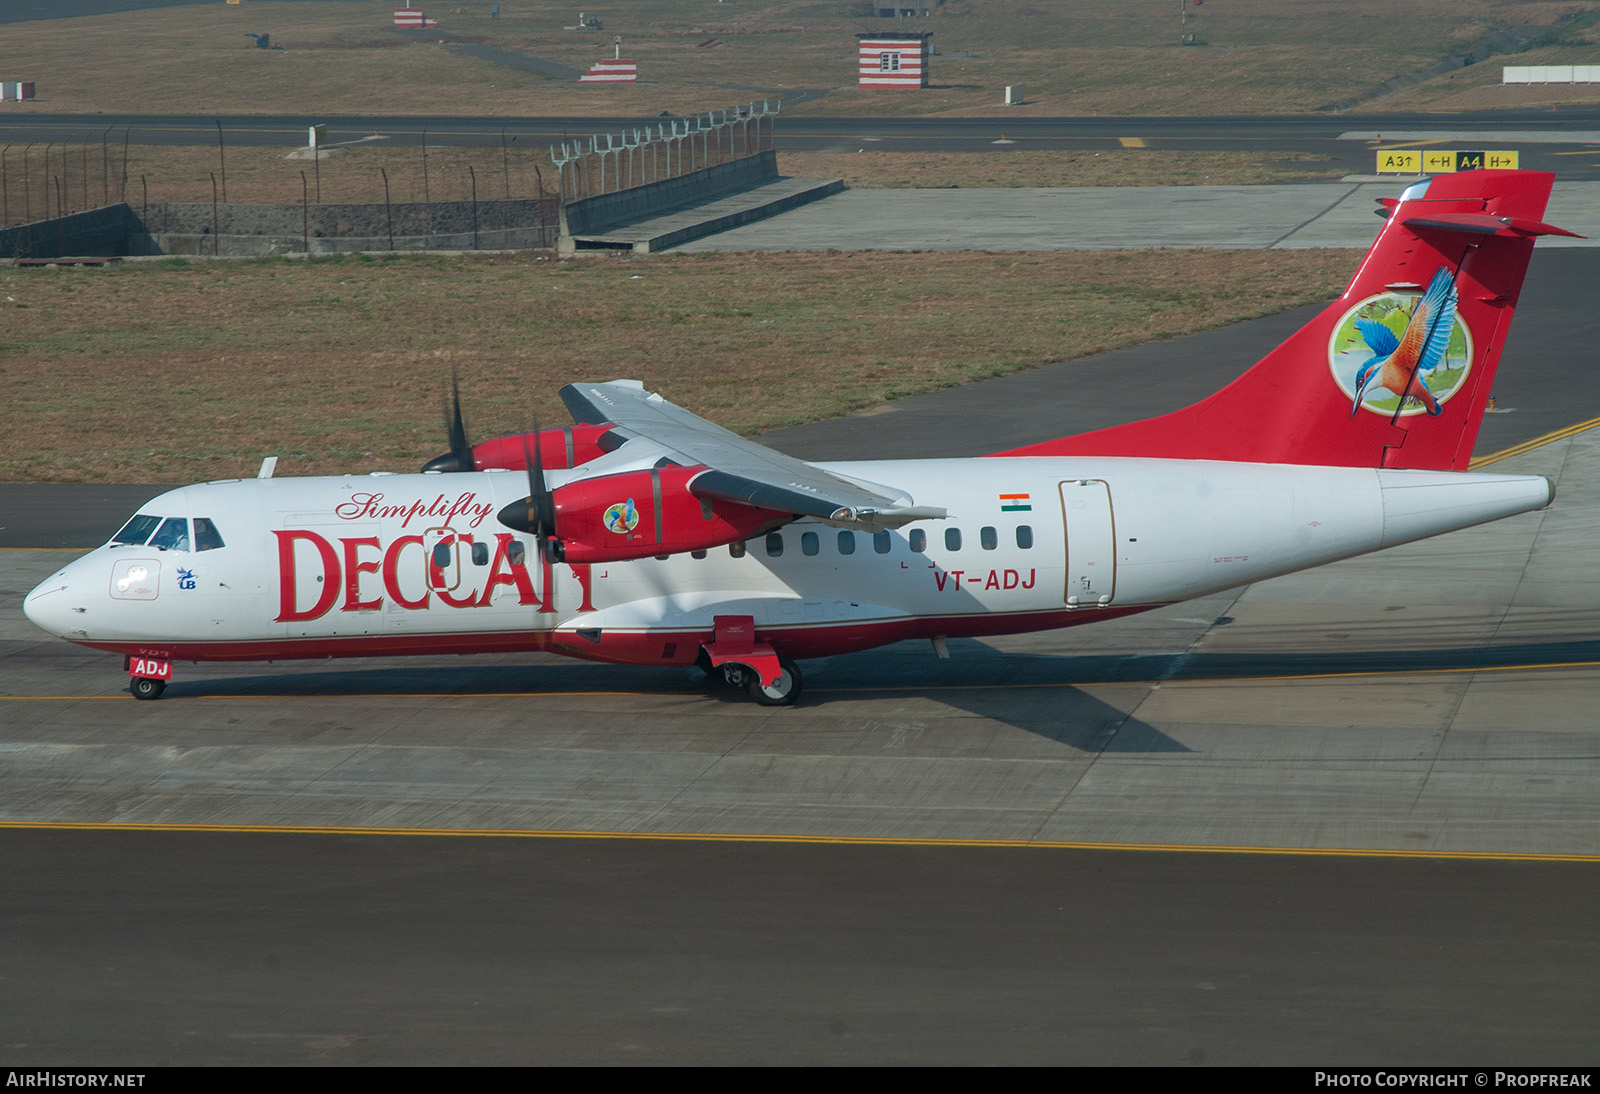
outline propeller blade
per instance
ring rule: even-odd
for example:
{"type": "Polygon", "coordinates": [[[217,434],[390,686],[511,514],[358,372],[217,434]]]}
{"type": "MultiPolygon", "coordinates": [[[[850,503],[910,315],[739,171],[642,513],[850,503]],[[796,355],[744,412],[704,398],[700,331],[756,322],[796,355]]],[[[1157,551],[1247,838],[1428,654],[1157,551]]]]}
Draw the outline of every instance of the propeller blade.
{"type": "Polygon", "coordinates": [[[476,470],[475,460],[462,415],[458,373],[453,370],[450,397],[445,409],[446,423],[450,449],[449,453],[434,458],[424,465],[423,472],[463,472],[476,470]]]}
{"type": "MultiPolygon", "coordinates": [[[[523,437],[524,463],[528,476],[529,496],[502,508],[496,517],[503,525],[534,536],[541,558],[558,562],[563,560],[564,554],[561,543],[556,537],[555,517],[552,494],[545,482],[541,448],[537,445],[530,447],[528,440],[523,437]]],[[[537,437],[538,429],[536,424],[533,433],[537,437]]]]}

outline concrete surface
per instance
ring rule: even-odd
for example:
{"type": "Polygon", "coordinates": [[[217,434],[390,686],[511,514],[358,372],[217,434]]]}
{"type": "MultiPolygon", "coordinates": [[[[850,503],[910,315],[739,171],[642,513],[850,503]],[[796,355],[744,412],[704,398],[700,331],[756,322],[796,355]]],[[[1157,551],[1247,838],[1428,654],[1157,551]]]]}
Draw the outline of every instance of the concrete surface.
{"type": "MultiPolygon", "coordinates": [[[[1301,183],[1265,186],[900,190],[852,189],[822,202],[673,248],[689,252],[724,250],[962,250],[1009,251],[1175,247],[1272,248],[1369,246],[1380,228],[1376,199],[1396,196],[1412,179],[1380,182],[1301,183]]],[[[1600,182],[1558,182],[1546,219],[1588,238],[1544,240],[1540,248],[1600,245],[1600,182]]]]}
{"type": "Polygon", "coordinates": [[[1600,677],[1600,540],[1600,435],[1590,432],[1537,449],[1495,468],[1554,477],[1560,500],[1555,508],[1118,622],[1042,634],[950,643],[955,660],[941,664],[919,643],[807,663],[807,700],[798,709],[770,712],[702,684],[696,674],[584,665],[549,657],[181,667],[162,702],[132,702],[116,658],[46,639],[19,615],[20,596],[70,553],[9,551],[1,594],[4,820],[708,833],[1583,854],[1600,852],[1600,727],[1588,709],[1600,677]]]}
{"type": "Polygon", "coordinates": [[[604,228],[563,237],[557,245],[564,256],[583,251],[627,249],[639,254],[660,251],[742,225],[753,223],[843,192],[842,181],[784,177],[710,200],[626,220],[604,228]]]}

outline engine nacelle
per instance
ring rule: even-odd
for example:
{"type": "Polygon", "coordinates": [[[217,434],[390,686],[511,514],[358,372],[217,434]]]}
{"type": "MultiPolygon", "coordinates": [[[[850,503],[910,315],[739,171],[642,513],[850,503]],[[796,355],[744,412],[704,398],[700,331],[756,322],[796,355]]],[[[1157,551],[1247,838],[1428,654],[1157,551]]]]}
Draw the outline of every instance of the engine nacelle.
{"type": "Polygon", "coordinates": [[[720,500],[702,499],[689,492],[689,482],[706,468],[671,466],[609,475],[562,485],[552,492],[556,546],[567,563],[602,563],[713,548],[755,536],[791,520],[789,515],[720,500]]]}
{"type": "Polygon", "coordinates": [[[536,448],[544,467],[548,469],[564,469],[577,467],[621,446],[625,439],[616,435],[606,436],[615,428],[608,423],[596,425],[579,425],[495,438],[472,447],[472,467],[462,467],[452,452],[441,455],[424,464],[423,471],[444,473],[482,470],[493,468],[524,470],[529,467],[536,448]]]}
{"type": "Polygon", "coordinates": [[[549,429],[492,439],[473,446],[475,469],[497,468],[524,470],[529,466],[531,457],[536,448],[545,469],[564,469],[577,467],[620,446],[622,438],[615,438],[616,443],[604,444],[600,439],[614,428],[609,423],[549,429]]]}

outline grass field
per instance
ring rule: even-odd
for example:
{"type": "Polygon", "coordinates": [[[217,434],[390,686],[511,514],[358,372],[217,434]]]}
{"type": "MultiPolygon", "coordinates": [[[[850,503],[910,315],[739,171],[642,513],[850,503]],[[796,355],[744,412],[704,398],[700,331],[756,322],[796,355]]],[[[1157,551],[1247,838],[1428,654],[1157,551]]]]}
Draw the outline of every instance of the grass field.
{"type": "Polygon", "coordinates": [[[698,413],[745,433],[837,415],[894,398],[1220,325],[1337,295],[1354,267],[1355,255],[1337,251],[1181,251],[1012,254],[727,254],[561,263],[540,255],[192,263],[179,259],[98,268],[0,268],[0,380],[7,391],[0,481],[189,481],[253,473],[263,455],[277,454],[283,474],[412,469],[443,448],[441,396],[452,370],[459,370],[470,423],[479,438],[569,420],[554,398],[557,387],[572,380],[635,377],[698,413]]]}
{"type": "MultiPolygon", "coordinates": [[[[133,264],[101,269],[0,269],[0,372],[8,392],[0,479],[179,481],[252,473],[264,454],[280,455],[284,474],[410,469],[442,447],[439,394],[457,369],[479,437],[565,420],[553,392],[571,379],[635,376],[689,407],[744,433],[836,415],[896,397],[1224,324],[1336,295],[1355,263],[1348,252],[704,255],[558,263],[546,255],[133,264]]],[[[815,87],[829,94],[791,109],[819,115],[1065,115],[1269,113],[1316,110],[1510,32],[1530,48],[1420,85],[1371,106],[1505,106],[1600,97],[1600,89],[1499,88],[1498,63],[1593,63],[1600,48],[1600,0],[1215,0],[1180,25],[1172,0],[947,0],[911,28],[934,32],[933,87],[909,93],[855,89],[855,33],[908,27],[865,17],[866,4],[841,0],[632,0],[592,12],[606,21],[603,34],[563,31],[578,9],[567,0],[500,0],[500,20],[480,1],[429,9],[444,25],[437,36],[405,36],[391,28],[391,2],[245,2],[8,25],[0,36],[0,75],[38,81],[40,100],[5,111],[188,114],[464,114],[514,117],[684,114],[815,87]],[[475,59],[454,47],[477,42],[581,69],[610,51],[613,34],[642,66],[638,86],[586,86],[475,59]],[[1000,107],[1003,86],[1025,83],[1028,106],[1000,107]],[[281,49],[253,50],[244,33],[267,32],[281,49]]],[[[967,154],[784,155],[785,173],[844,177],[854,186],[1011,186],[1274,181],[1326,173],[1318,161],[1138,148],[1094,153],[1012,150],[967,154]]],[[[509,149],[434,149],[425,181],[419,151],[371,143],[320,164],[322,201],[380,201],[386,171],[393,201],[464,198],[471,166],[483,196],[526,195],[548,161],[511,139],[509,149]]],[[[61,149],[7,152],[6,203],[41,206],[43,181],[61,174],[70,208],[121,194],[121,149],[87,118],[83,138],[61,149]]],[[[126,154],[129,201],[210,200],[214,151],[131,146],[126,154]]],[[[297,202],[317,172],[282,155],[302,136],[285,134],[285,148],[228,150],[228,199],[297,202]]]]}
{"type": "Polygon", "coordinates": [[[1595,63],[1600,46],[1598,0],[1213,0],[1181,19],[1174,0],[928,0],[928,19],[890,21],[864,17],[869,4],[852,0],[633,0],[593,9],[605,22],[603,34],[570,32],[578,8],[569,0],[499,0],[501,18],[491,19],[487,2],[428,7],[442,25],[436,34],[408,36],[394,30],[388,1],[218,4],[8,25],[0,39],[0,69],[8,79],[35,79],[41,99],[31,109],[54,112],[437,114],[565,116],[684,114],[803,88],[829,89],[829,95],[793,109],[817,114],[1205,114],[1309,111],[1370,93],[1384,81],[1468,52],[1494,31],[1510,31],[1530,51],[1506,54],[1369,105],[1375,108],[1512,106],[1600,97],[1600,88],[1502,88],[1493,83],[1501,63],[1595,63]],[[855,89],[855,33],[908,28],[933,32],[932,86],[922,91],[864,92],[855,89]],[[611,53],[614,34],[642,68],[639,85],[583,85],[464,56],[452,44],[481,43],[580,69],[611,53]],[[1029,106],[1001,106],[1004,85],[1025,83],[1029,106]],[[269,32],[278,50],[254,50],[244,32],[269,32]],[[1181,48],[1180,33],[1195,33],[1199,44],[1181,48]]]}

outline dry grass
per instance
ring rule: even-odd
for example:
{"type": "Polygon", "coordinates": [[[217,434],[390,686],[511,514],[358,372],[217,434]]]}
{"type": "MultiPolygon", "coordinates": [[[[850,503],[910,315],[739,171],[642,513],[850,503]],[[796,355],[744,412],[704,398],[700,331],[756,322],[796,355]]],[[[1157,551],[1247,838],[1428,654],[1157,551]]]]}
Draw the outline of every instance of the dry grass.
{"type": "Polygon", "coordinates": [[[0,479],[30,481],[178,481],[253,473],[262,455],[278,454],[288,474],[411,469],[443,447],[439,397],[452,369],[458,369],[476,437],[566,421],[553,393],[569,380],[636,377],[699,413],[745,433],[828,417],[902,396],[1219,325],[1336,295],[1356,258],[1337,251],[1017,254],[725,254],[559,263],[541,255],[189,263],[177,259],[100,268],[0,269],[0,381],[7,391],[0,479]]]}
{"type": "MultiPolygon", "coordinates": [[[[574,117],[704,111],[797,88],[831,88],[828,96],[795,109],[816,114],[1188,114],[1300,112],[1363,95],[1384,81],[1459,55],[1498,25],[1549,30],[1549,41],[1537,51],[1498,57],[1478,68],[1497,71],[1500,63],[1592,63],[1595,0],[1347,0],[1257,0],[1203,5],[1180,27],[1177,5],[1163,0],[950,0],[910,26],[934,33],[933,87],[919,92],[861,92],[855,85],[855,33],[906,27],[861,16],[867,4],[850,0],[742,0],[731,6],[696,0],[633,0],[603,11],[604,34],[577,34],[560,29],[577,15],[571,0],[500,0],[503,17],[494,21],[481,0],[454,16],[449,4],[430,9],[443,24],[438,37],[408,39],[390,26],[392,5],[376,3],[221,4],[9,25],[0,39],[0,71],[40,83],[42,112],[480,114],[574,117]],[[634,86],[586,86],[469,58],[440,44],[439,37],[456,36],[582,69],[610,52],[613,33],[640,64],[643,82],[634,86]],[[1015,82],[1027,85],[1030,106],[1003,108],[1002,88],[1015,82]],[[267,31],[282,49],[256,51],[242,35],[267,31]],[[1179,47],[1180,30],[1197,34],[1199,46],[1179,47]]],[[[1449,102],[1457,85],[1444,84],[1373,104],[1386,110],[1449,102]]],[[[1521,105],[1527,91],[1487,92],[1487,105],[1521,105]]],[[[1596,102],[1600,87],[1571,94],[1596,102]]]]}

